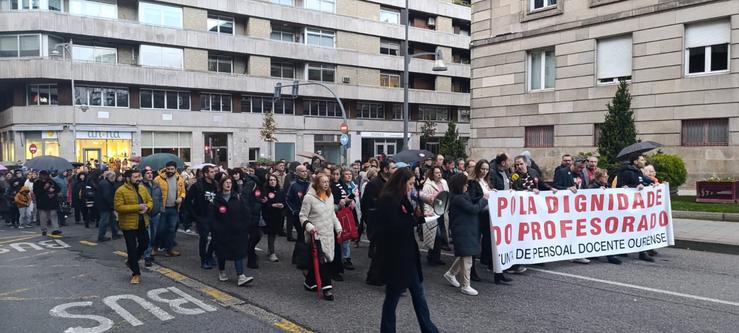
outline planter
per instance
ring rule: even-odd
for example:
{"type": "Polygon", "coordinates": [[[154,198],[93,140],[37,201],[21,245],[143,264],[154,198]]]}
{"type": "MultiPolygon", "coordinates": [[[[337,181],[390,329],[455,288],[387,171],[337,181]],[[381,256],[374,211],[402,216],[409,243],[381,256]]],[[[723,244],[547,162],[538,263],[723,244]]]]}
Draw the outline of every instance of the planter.
{"type": "Polygon", "coordinates": [[[739,181],[720,181],[716,182],[702,181],[698,181],[696,184],[696,202],[719,203],[735,203],[739,202],[739,181]]]}

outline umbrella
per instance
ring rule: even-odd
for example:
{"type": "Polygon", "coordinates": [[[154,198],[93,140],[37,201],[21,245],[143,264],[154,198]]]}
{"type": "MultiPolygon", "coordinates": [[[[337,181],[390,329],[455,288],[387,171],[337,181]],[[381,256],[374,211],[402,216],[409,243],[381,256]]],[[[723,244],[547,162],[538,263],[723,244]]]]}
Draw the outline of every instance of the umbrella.
{"type": "Polygon", "coordinates": [[[194,170],[199,170],[203,168],[205,166],[215,167],[215,165],[210,163],[202,163],[189,167],[194,170]]]}
{"type": "Polygon", "coordinates": [[[2,165],[0,165],[0,171],[8,171],[8,168],[2,165]]]}
{"type": "Polygon", "coordinates": [[[315,231],[311,233],[311,245],[312,243],[311,251],[312,261],[314,272],[317,289],[319,299],[321,298],[322,284],[320,273],[320,267],[318,255],[318,251],[316,242],[315,237],[315,231]]]}
{"type": "Polygon", "coordinates": [[[142,157],[140,156],[133,156],[129,158],[129,162],[130,161],[137,163],[141,162],[142,157]]]}
{"type": "Polygon", "coordinates": [[[64,158],[53,156],[39,156],[27,161],[23,166],[28,169],[39,170],[45,170],[49,171],[54,170],[60,171],[61,170],[69,170],[73,169],[72,164],[64,158]]]}
{"type": "Polygon", "coordinates": [[[297,156],[302,157],[310,159],[313,159],[314,157],[320,159],[321,161],[325,161],[325,158],[322,156],[318,154],[309,152],[300,152],[295,155],[297,156]]]}
{"type": "Polygon", "coordinates": [[[642,141],[628,146],[622,149],[619,153],[617,157],[618,160],[622,160],[628,157],[633,156],[637,156],[654,149],[664,145],[651,141],[642,141]]]}
{"type": "Polygon", "coordinates": [[[180,169],[184,168],[184,161],[177,156],[172,154],[166,153],[157,153],[144,157],[141,161],[138,166],[139,170],[143,170],[147,166],[151,167],[154,170],[160,170],[164,168],[166,163],[170,161],[174,161],[177,165],[177,168],[180,169]]]}
{"type": "Polygon", "coordinates": [[[433,153],[427,150],[405,150],[396,154],[391,158],[397,162],[404,162],[409,164],[424,160],[427,157],[432,157],[433,153]]]}

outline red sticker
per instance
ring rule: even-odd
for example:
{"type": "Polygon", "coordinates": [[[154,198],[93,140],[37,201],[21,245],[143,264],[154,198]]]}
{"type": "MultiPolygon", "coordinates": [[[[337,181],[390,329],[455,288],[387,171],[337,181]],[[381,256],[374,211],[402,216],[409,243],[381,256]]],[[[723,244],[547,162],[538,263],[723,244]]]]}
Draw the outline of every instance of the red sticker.
{"type": "Polygon", "coordinates": [[[274,199],[275,195],[273,192],[271,192],[268,194],[268,198],[270,199],[274,199]]]}
{"type": "Polygon", "coordinates": [[[220,214],[225,214],[227,211],[227,207],[225,206],[220,206],[218,210],[220,214]]]}
{"type": "Polygon", "coordinates": [[[254,193],[256,197],[260,197],[261,195],[261,191],[257,189],[254,193]]]}
{"type": "Polygon", "coordinates": [[[401,209],[404,214],[408,214],[408,212],[405,206],[403,205],[401,205],[401,209]]]}
{"type": "Polygon", "coordinates": [[[302,193],[304,192],[298,192],[299,199],[300,198],[302,198],[304,194],[302,193]]]}

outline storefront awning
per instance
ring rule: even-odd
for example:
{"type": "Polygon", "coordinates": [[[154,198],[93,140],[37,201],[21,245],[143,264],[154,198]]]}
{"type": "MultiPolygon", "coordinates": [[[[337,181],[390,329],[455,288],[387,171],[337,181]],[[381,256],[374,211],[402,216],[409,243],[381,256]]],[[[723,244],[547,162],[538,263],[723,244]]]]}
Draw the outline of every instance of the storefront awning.
{"type": "Polygon", "coordinates": [[[15,125],[10,128],[10,129],[14,131],[21,131],[19,132],[28,131],[62,131],[63,129],[63,125],[15,125]]]}

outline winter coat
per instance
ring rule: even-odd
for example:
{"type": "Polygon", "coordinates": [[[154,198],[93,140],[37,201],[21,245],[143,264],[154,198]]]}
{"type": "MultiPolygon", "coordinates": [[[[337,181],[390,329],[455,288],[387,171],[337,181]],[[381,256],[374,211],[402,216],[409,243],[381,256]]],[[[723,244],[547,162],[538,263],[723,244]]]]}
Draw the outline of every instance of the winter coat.
{"type": "MultiPolygon", "coordinates": [[[[167,181],[167,176],[163,168],[159,173],[157,177],[153,179],[159,186],[162,193],[161,200],[161,204],[163,208],[166,204],[169,190],[168,192],[169,185],[167,181]]],[[[181,177],[179,173],[175,173],[176,185],[177,188],[176,193],[176,198],[180,198],[184,199],[186,195],[185,184],[185,180],[181,177]]],[[[176,204],[179,211],[181,204],[176,204]]]]}
{"type": "MultiPolygon", "coordinates": [[[[504,177],[500,173],[495,163],[490,165],[489,178],[490,186],[495,189],[500,191],[501,190],[505,190],[505,181],[504,177]]],[[[510,181],[511,174],[510,170],[506,169],[505,168],[504,173],[506,178],[510,181]]],[[[512,181],[510,185],[512,189],[512,181]]]]}
{"type": "Polygon", "coordinates": [[[484,210],[488,202],[485,200],[478,200],[476,204],[467,193],[452,195],[449,206],[450,225],[450,229],[453,239],[455,257],[479,256],[481,247],[479,227],[480,214],[488,212],[484,210]]]}
{"type": "MultiPolygon", "coordinates": [[[[321,200],[312,185],[304,197],[299,215],[299,220],[302,226],[309,222],[315,226],[316,235],[316,239],[320,240],[322,250],[326,257],[327,262],[332,262],[334,257],[335,242],[335,235],[342,232],[342,228],[334,210],[333,196],[329,195],[325,200],[321,200]]],[[[305,234],[306,243],[311,241],[310,234],[306,229],[305,234]]]]}
{"type": "Polygon", "coordinates": [[[98,210],[102,212],[108,212],[114,210],[114,201],[115,189],[114,184],[106,179],[103,179],[98,182],[97,188],[98,188],[95,205],[98,210]]]}
{"type": "Polygon", "coordinates": [[[543,191],[551,190],[551,187],[544,182],[541,178],[540,174],[534,169],[529,168],[527,174],[522,174],[518,172],[512,173],[512,178],[513,182],[512,187],[515,191],[530,191],[536,189],[543,191]],[[514,181],[513,178],[517,178],[514,181]]]}
{"type": "Polygon", "coordinates": [[[383,259],[379,261],[379,270],[382,282],[397,289],[407,288],[410,284],[412,274],[417,274],[419,281],[423,282],[423,275],[420,260],[420,254],[414,234],[415,228],[419,223],[423,223],[423,217],[415,218],[412,205],[406,195],[402,195],[398,198],[390,195],[384,195],[377,200],[377,210],[383,214],[383,219],[376,219],[376,237],[374,241],[376,245],[376,256],[383,259]]]}
{"type": "Polygon", "coordinates": [[[116,190],[114,197],[114,208],[118,215],[119,228],[124,231],[131,230],[138,230],[139,226],[139,219],[143,217],[145,226],[149,225],[149,213],[153,207],[153,202],[148,192],[144,186],[140,185],[136,189],[130,183],[126,183],[116,190]],[[139,214],[138,209],[141,203],[146,205],[148,209],[144,214],[139,214]],[[140,196],[141,201],[138,200],[140,196]]]}
{"type": "Polygon", "coordinates": [[[242,196],[233,191],[227,202],[221,193],[217,194],[213,201],[213,214],[212,231],[214,243],[214,249],[217,255],[225,257],[228,260],[236,260],[246,258],[248,248],[249,228],[252,226],[249,219],[250,213],[247,205],[242,196]]]}
{"type": "Polygon", "coordinates": [[[215,181],[208,183],[203,179],[199,179],[196,183],[191,186],[187,193],[185,200],[185,208],[189,216],[198,222],[208,222],[212,217],[212,203],[218,191],[215,181]]]}
{"type": "Polygon", "coordinates": [[[284,218],[283,211],[284,213],[284,192],[277,188],[266,186],[262,191],[263,195],[268,200],[262,203],[262,215],[266,223],[266,232],[269,234],[278,234],[282,230],[284,218]],[[278,203],[283,204],[283,208],[278,208],[271,206],[278,203]]]}
{"type": "Polygon", "coordinates": [[[563,190],[571,187],[582,188],[583,184],[581,176],[576,174],[571,171],[571,168],[563,168],[565,167],[557,169],[559,170],[555,172],[553,183],[553,187],[559,190],[563,190]]]}
{"type": "Polygon", "coordinates": [[[617,183],[616,187],[620,188],[626,186],[626,187],[635,188],[639,185],[644,185],[648,184],[646,179],[641,170],[630,164],[623,167],[618,171],[617,176],[617,183]]]}
{"type": "Polygon", "coordinates": [[[36,180],[33,184],[33,192],[37,209],[42,210],[55,210],[58,205],[57,197],[59,193],[59,188],[54,181],[49,178],[45,180],[41,179],[36,180]]]}
{"type": "Polygon", "coordinates": [[[18,208],[22,208],[29,207],[31,203],[31,201],[30,190],[26,187],[22,187],[17,193],[14,198],[14,201],[17,207],[18,208]]]}
{"type": "Polygon", "coordinates": [[[59,188],[59,193],[63,195],[66,195],[67,191],[67,180],[64,176],[60,175],[53,177],[54,182],[56,183],[59,188]]]}
{"type": "Polygon", "coordinates": [[[76,205],[84,203],[82,190],[83,190],[86,184],[86,178],[85,180],[81,180],[80,174],[77,174],[77,175],[73,182],[72,189],[72,201],[73,205],[76,205]]]}
{"type": "Polygon", "coordinates": [[[152,183],[142,182],[142,185],[145,186],[152,198],[153,202],[153,207],[150,213],[150,216],[155,216],[160,213],[164,211],[164,207],[162,198],[163,194],[159,184],[155,181],[150,182],[152,183]]]}
{"type": "Polygon", "coordinates": [[[261,183],[257,176],[247,174],[244,179],[244,182],[240,188],[240,193],[249,209],[249,213],[248,217],[250,220],[250,225],[257,227],[262,217],[261,212],[261,203],[265,193],[262,192],[261,183]]]}
{"type": "Polygon", "coordinates": [[[300,213],[301,209],[301,205],[304,197],[307,193],[310,185],[310,181],[297,178],[290,185],[287,189],[285,193],[286,197],[285,202],[290,215],[296,216],[300,213]]]}

